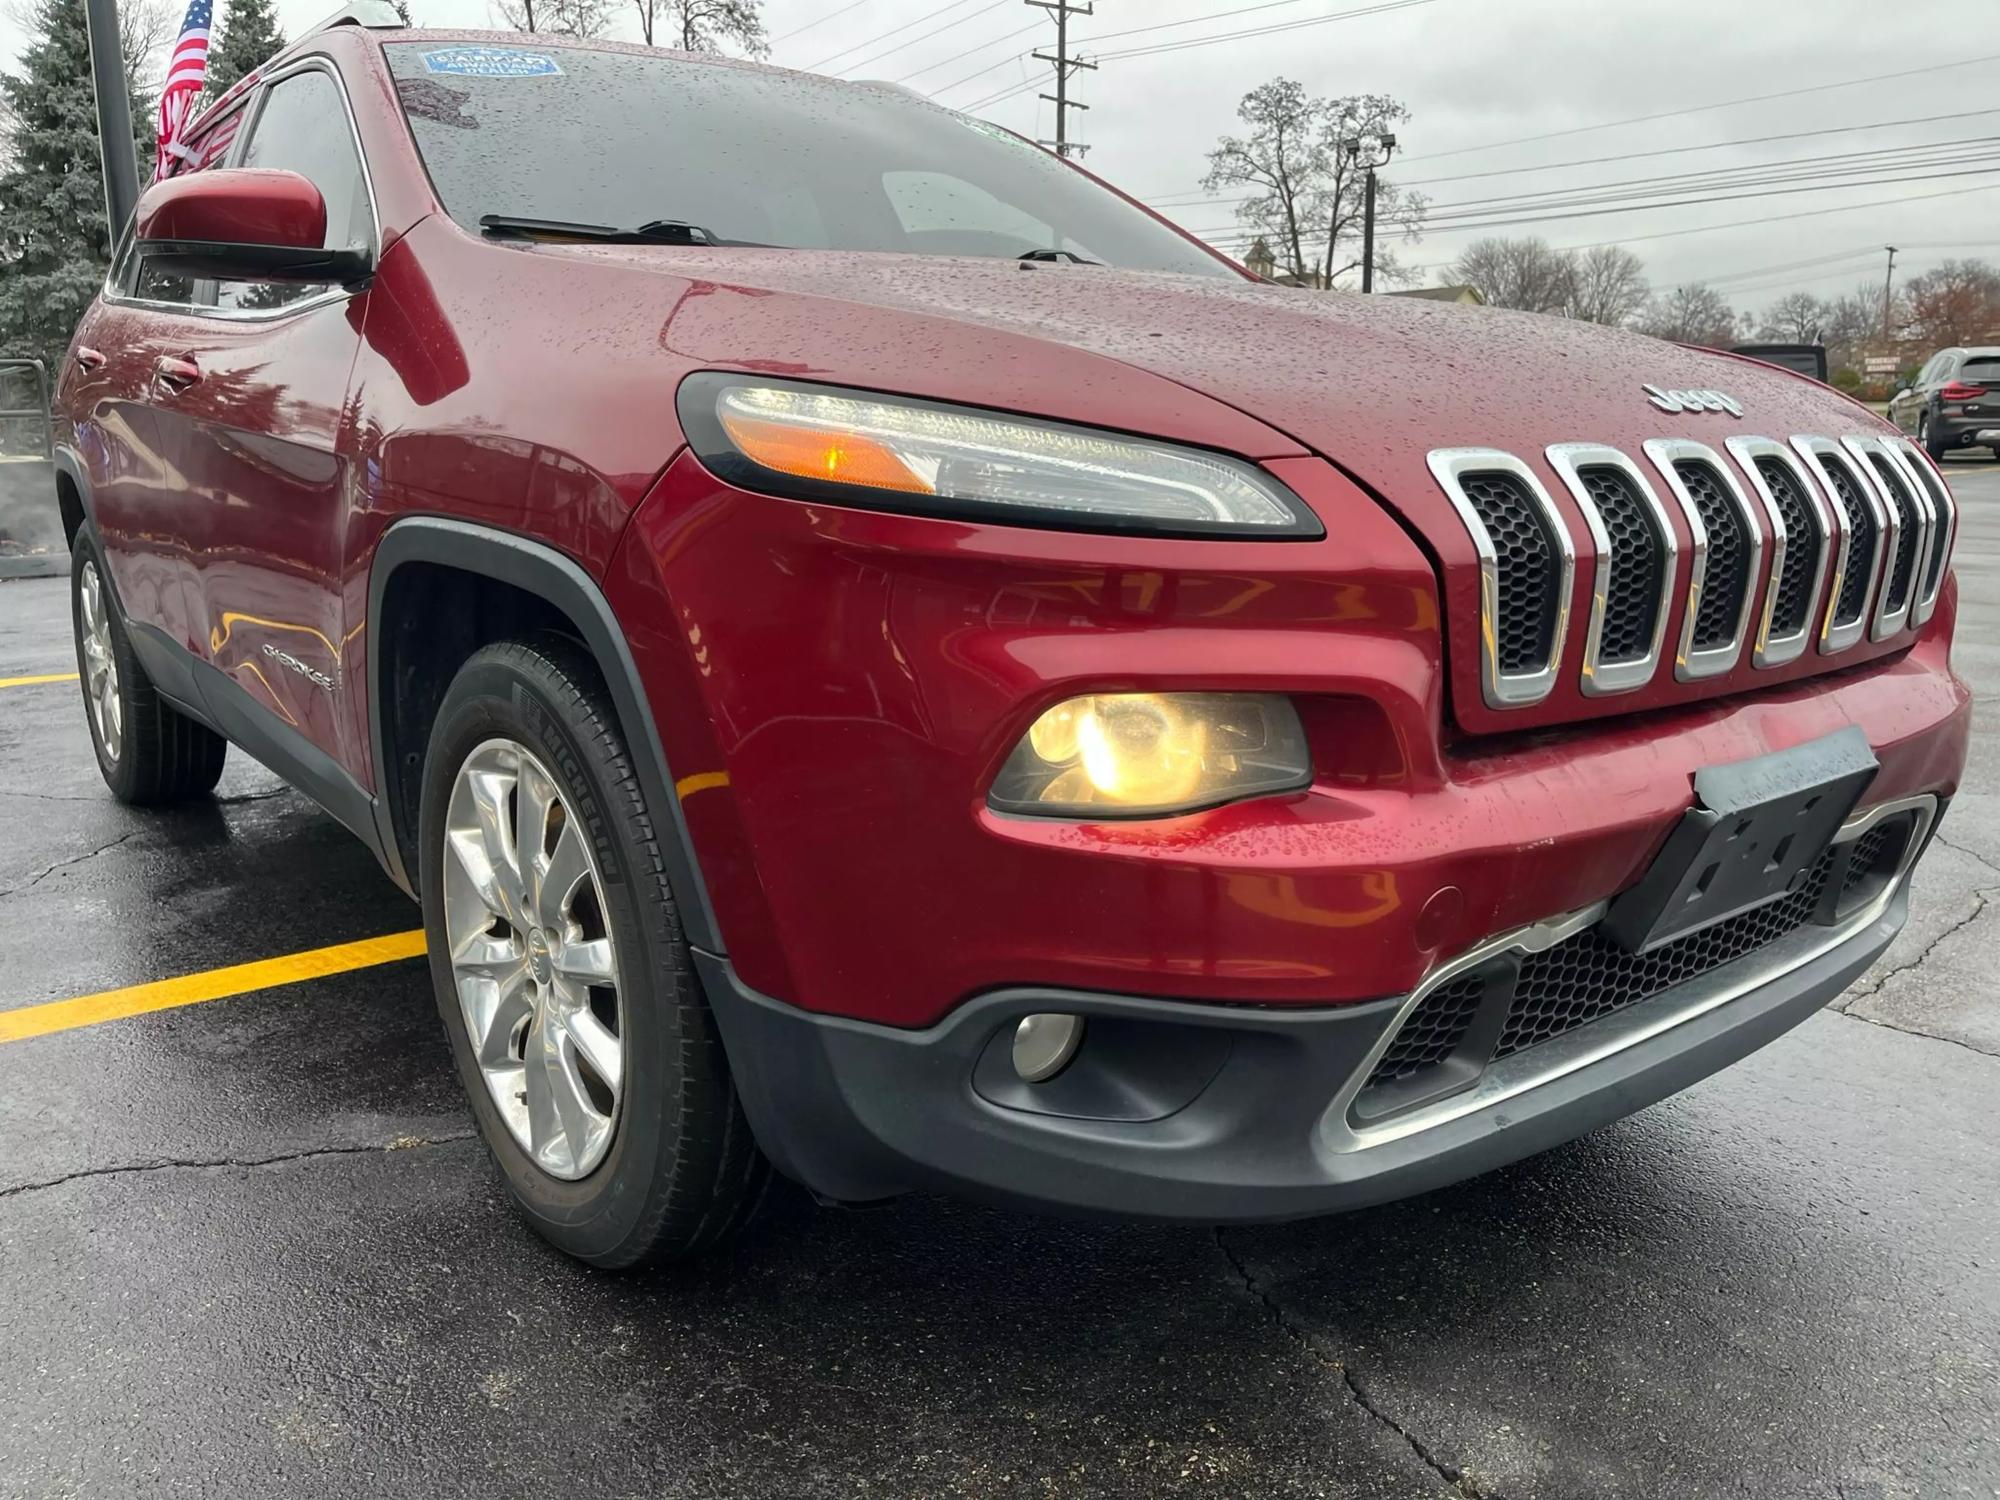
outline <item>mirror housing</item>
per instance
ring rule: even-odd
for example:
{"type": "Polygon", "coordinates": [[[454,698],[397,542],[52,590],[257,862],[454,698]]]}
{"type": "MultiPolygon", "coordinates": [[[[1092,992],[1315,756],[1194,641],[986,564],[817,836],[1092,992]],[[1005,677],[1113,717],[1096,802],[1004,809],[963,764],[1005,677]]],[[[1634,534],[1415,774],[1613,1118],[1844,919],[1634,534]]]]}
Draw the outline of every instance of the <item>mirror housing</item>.
{"type": "Polygon", "coordinates": [[[180,275],[248,281],[356,285],[372,275],[372,257],[366,249],[325,249],[326,211],[322,196],[310,180],[289,170],[210,169],[155,183],[141,196],[135,216],[136,251],[161,269],[180,275]]]}

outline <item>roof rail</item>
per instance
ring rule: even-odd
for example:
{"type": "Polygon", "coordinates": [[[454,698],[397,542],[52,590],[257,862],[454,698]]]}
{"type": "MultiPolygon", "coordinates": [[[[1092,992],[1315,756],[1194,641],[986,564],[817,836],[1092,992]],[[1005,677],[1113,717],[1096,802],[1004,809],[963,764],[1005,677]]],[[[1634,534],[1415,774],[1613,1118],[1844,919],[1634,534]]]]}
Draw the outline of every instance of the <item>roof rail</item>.
{"type": "Polygon", "coordinates": [[[348,5],[309,28],[304,34],[309,35],[348,25],[372,29],[404,29],[407,24],[390,0],[355,0],[348,5]]]}

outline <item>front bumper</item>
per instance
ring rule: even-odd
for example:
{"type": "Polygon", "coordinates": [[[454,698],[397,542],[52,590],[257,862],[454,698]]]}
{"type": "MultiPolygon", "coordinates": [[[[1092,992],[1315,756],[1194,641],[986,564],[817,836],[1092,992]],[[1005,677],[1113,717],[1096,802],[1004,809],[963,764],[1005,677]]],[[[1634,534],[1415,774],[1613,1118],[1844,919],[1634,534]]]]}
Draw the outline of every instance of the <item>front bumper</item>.
{"type": "Polygon", "coordinates": [[[1908,877],[1935,823],[1938,802],[1926,796],[1861,816],[1842,837],[1861,833],[1886,810],[1906,810],[1915,821],[1904,852],[1877,892],[1830,926],[1807,925],[1664,991],[1488,1065],[1468,1087],[1418,1107],[1367,1118],[1354,1102],[1403,1021],[1441,980],[1502,949],[1546,949],[1595,919],[1592,911],[1497,939],[1440,970],[1408,997],[1324,1010],[1245,1008],[1046,989],[1010,989],[981,995],[921,1032],[811,1014],[754,993],[723,959],[704,958],[702,974],[750,1120],[763,1147],[782,1171],[830,1200],[868,1201],[915,1189],[940,1189],[1036,1209],[1158,1220],[1209,1222],[1280,1220],[1353,1209],[1420,1193],[1539,1152],[1659,1100],[1763,1046],[1839,994],[1885,950],[1906,920],[1908,877]],[[1058,1010],[1087,1016],[1086,1044],[1068,1070],[1044,1085],[1023,1085],[1007,1065],[1007,1040],[1020,1016],[1058,1010]]]}

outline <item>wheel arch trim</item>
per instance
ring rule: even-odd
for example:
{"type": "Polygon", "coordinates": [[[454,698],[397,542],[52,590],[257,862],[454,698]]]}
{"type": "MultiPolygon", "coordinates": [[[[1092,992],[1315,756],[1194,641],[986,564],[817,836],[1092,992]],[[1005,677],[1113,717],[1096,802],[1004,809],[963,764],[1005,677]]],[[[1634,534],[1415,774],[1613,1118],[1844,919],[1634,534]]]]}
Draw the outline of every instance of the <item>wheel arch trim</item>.
{"type": "Polygon", "coordinates": [[[394,768],[386,744],[380,624],[388,586],[396,571],[407,564],[428,563],[490,578],[538,597],[573,621],[602,674],[661,834],[669,878],[685,933],[694,948],[718,955],[725,952],[707,886],[678,797],[653,708],[623,630],[600,587],[576,561],[560,551],[511,532],[445,517],[411,516],[392,522],[378,541],[369,570],[366,643],[370,751],[375,779],[375,815],[384,861],[393,877],[408,890],[417,890],[416,872],[405,868],[397,823],[394,768]]]}

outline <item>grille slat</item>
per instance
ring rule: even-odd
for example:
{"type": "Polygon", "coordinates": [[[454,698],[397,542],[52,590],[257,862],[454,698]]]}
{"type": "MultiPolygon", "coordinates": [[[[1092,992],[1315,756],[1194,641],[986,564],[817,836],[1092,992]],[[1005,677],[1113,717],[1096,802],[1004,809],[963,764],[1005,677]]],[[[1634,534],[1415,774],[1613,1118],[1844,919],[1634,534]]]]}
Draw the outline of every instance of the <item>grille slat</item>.
{"type": "Polygon", "coordinates": [[[1848,518],[1850,539],[1847,567],[1833,617],[1835,626],[1855,624],[1860,621],[1875,563],[1880,537],[1880,530],[1871,507],[1867,504],[1857,479],[1848,468],[1844,459],[1831,454],[1822,455],[1824,470],[1848,518]]]}
{"type": "Polygon", "coordinates": [[[1756,460],[1756,466],[1785,525],[1787,536],[1786,551],[1777,580],[1771,619],[1771,634],[1781,639],[1795,635],[1808,627],[1823,537],[1817,514],[1787,463],[1769,456],[1756,460]]]}
{"type": "Polygon", "coordinates": [[[1882,608],[1884,614],[1897,615],[1907,608],[1914,575],[1921,518],[1917,506],[1891,460],[1881,453],[1871,451],[1868,456],[1883,489],[1897,532],[1882,608]]]}
{"type": "Polygon", "coordinates": [[[1708,534],[1707,565],[1690,643],[1696,652],[1726,647],[1736,638],[1742,603],[1751,584],[1752,540],[1746,533],[1744,523],[1723,482],[1712,466],[1699,460],[1681,460],[1674,466],[1708,534]]]}
{"type": "Polygon", "coordinates": [[[1498,618],[1495,624],[1497,663],[1502,674],[1519,675],[1543,670],[1551,661],[1558,609],[1561,572],[1555,542],[1526,486],[1517,476],[1499,470],[1464,474],[1460,482],[1463,493],[1485,527],[1495,554],[1498,618]]]}
{"type": "Polygon", "coordinates": [[[1595,507],[1609,542],[1604,612],[1598,647],[1598,662],[1613,665],[1645,658],[1651,652],[1660,605],[1666,549],[1655,518],[1626,473],[1605,464],[1580,470],[1579,477],[1595,507]]]}

